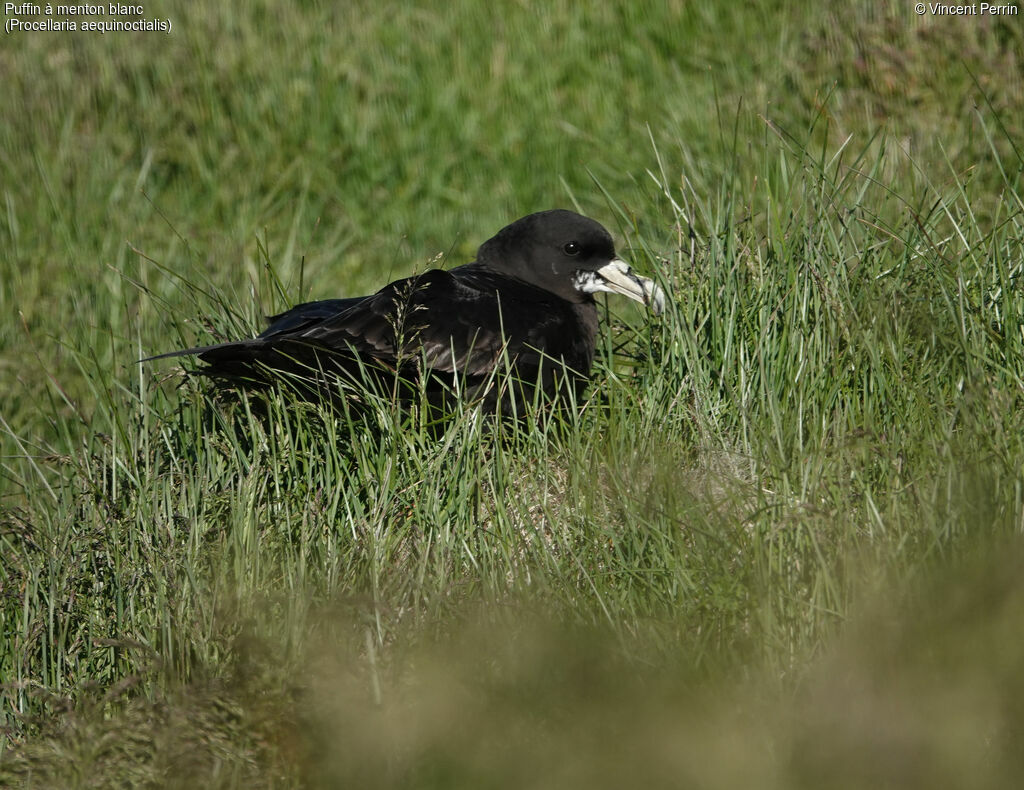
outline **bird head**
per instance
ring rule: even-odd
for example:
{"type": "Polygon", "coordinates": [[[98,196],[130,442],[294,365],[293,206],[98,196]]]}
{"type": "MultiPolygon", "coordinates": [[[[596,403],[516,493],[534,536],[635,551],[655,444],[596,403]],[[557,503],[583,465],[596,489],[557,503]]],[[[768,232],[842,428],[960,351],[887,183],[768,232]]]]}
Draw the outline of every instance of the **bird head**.
{"type": "Polygon", "coordinates": [[[507,226],[479,248],[477,262],[491,269],[541,288],[573,303],[592,302],[594,293],[606,292],[619,294],[649,306],[657,313],[663,312],[666,297],[661,288],[651,280],[635,274],[626,262],[617,257],[612,238],[606,229],[598,222],[571,211],[558,209],[528,215],[507,226]]]}

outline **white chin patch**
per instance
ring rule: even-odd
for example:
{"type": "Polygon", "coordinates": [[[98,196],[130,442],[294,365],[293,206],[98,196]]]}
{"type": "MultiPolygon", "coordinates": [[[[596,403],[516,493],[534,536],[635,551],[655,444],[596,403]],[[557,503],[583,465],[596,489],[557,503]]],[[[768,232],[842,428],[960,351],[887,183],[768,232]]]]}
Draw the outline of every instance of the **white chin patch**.
{"type": "Polygon", "coordinates": [[[576,289],[584,293],[591,294],[599,292],[609,292],[604,280],[595,271],[576,271],[573,276],[573,284],[576,289]]]}

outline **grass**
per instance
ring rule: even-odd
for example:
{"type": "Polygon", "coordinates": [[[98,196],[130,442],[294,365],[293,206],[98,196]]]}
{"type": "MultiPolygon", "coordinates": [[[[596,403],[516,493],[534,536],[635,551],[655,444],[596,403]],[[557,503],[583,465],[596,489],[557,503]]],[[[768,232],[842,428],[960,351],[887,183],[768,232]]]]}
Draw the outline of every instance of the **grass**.
{"type": "Polygon", "coordinates": [[[902,5],[865,4],[845,15],[789,2],[728,9],[714,4],[499,5],[290,7],[264,2],[244,12],[169,3],[146,11],[175,20],[171,36],[20,34],[1,51],[0,242],[0,364],[9,383],[0,415],[0,785],[35,787],[552,786],[1011,787],[1021,772],[1021,531],[1024,526],[1024,356],[1021,156],[1020,29],[1014,19],[918,18],[902,5]],[[136,365],[144,355],[255,330],[262,316],[300,299],[357,294],[417,269],[466,261],[482,239],[516,216],[556,205],[576,207],[612,228],[623,255],[674,293],[668,314],[649,325],[638,308],[609,301],[589,398],[541,427],[498,438],[467,411],[438,436],[385,403],[358,422],[274,394],[261,402],[218,402],[169,364],[136,365]]]}

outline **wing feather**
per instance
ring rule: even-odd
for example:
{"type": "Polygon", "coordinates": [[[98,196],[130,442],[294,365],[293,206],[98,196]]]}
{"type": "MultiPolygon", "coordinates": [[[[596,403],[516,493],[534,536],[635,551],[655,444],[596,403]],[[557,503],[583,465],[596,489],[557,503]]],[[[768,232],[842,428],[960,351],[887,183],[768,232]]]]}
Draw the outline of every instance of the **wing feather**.
{"type": "Polygon", "coordinates": [[[299,332],[297,337],[325,348],[350,348],[356,353],[395,366],[415,358],[422,358],[426,366],[433,371],[474,376],[487,374],[493,369],[503,350],[503,338],[498,306],[498,283],[459,268],[453,271],[434,270],[392,284],[348,310],[299,332]]]}

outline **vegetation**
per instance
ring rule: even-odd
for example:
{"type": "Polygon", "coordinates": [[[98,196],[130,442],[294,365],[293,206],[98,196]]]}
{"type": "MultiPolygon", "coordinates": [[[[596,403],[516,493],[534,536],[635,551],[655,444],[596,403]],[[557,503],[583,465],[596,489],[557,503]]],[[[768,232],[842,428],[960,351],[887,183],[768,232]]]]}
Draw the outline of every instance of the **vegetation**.
{"type": "Polygon", "coordinates": [[[834,12],[814,4],[618,3],[280,4],[267,1],[236,8],[168,2],[145,12],[173,19],[172,34],[12,33],[1,53],[0,363],[8,385],[0,414],[0,785],[23,787],[620,787],[654,783],[706,787],[1011,787],[1024,771],[1024,644],[1017,637],[1024,612],[1024,258],[1022,32],[1018,18],[919,17],[903,2],[834,12]],[[539,425],[497,432],[469,408],[438,435],[383,402],[359,421],[275,393],[252,400],[216,399],[172,362],[137,365],[148,354],[253,332],[263,316],[301,299],[359,294],[418,269],[468,261],[478,243],[516,216],[562,204],[599,219],[617,234],[622,255],[673,292],[670,311],[648,326],[633,307],[609,302],[589,399],[539,425]]]}

